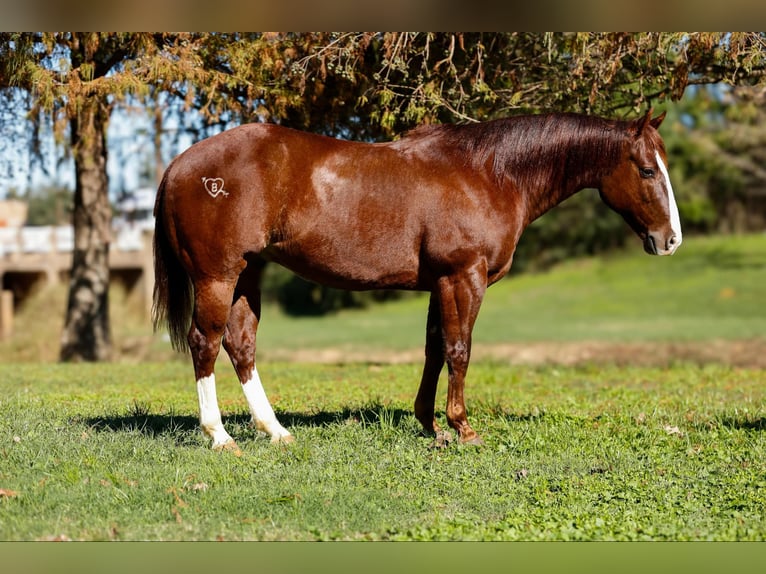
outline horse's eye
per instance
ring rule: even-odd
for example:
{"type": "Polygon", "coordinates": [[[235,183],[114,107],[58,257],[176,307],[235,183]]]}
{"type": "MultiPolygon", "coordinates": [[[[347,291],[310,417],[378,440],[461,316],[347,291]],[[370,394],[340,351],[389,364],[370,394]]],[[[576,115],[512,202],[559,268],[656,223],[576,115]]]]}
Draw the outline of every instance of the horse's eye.
{"type": "Polygon", "coordinates": [[[646,178],[653,178],[655,174],[654,170],[652,168],[648,168],[644,167],[645,168],[639,168],[639,170],[641,177],[646,178]]]}

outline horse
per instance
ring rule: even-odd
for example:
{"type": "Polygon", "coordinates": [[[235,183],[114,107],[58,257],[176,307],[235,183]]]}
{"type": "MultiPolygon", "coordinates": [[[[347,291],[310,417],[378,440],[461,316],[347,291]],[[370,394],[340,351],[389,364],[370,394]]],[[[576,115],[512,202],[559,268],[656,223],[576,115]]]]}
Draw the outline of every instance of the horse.
{"type": "Polygon", "coordinates": [[[397,140],[380,143],[346,141],[266,123],[244,124],[197,142],[171,161],[160,183],[155,203],[153,323],[155,330],[165,325],[174,349],[191,352],[198,393],[201,428],[217,450],[241,451],[223,426],[216,396],[214,365],[222,343],[238,376],[256,429],[266,432],[274,443],[290,443],[294,436],[280,424],[265,393],[255,362],[256,336],[261,317],[260,279],[266,262],[275,262],[311,281],[348,290],[390,289],[430,291],[425,340],[425,361],[413,413],[436,447],[447,446],[455,437],[435,421],[435,397],[439,375],[446,363],[448,374],[446,420],[463,444],[483,444],[480,436],[469,424],[464,398],[464,384],[471,354],[472,332],[486,289],[509,272],[519,237],[531,222],[581,189],[596,188],[602,200],[625,219],[651,255],[671,255],[683,241],[680,220],[668,172],[666,150],[658,130],[666,113],[653,118],[651,108],[640,119],[619,120],[569,113],[524,115],[476,123],[419,126],[397,140]]]}

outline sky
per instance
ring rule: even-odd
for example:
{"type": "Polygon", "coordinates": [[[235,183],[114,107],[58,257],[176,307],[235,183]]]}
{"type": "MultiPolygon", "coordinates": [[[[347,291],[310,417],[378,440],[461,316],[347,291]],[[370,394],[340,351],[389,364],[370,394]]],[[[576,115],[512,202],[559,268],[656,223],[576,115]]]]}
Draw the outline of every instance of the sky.
{"type": "MultiPolygon", "coordinates": [[[[74,166],[72,160],[64,156],[64,150],[54,144],[52,134],[42,140],[42,159],[34,162],[31,147],[31,138],[24,110],[20,107],[15,110],[6,108],[4,121],[0,122],[0,199],[5,198],[10,190],[14,189],[18,192],[48,186],[61,186],[74,189],[74,166]]],[[[110,187],[110,197],[116,199],[122,192],[134,190],[147,184],[154,186],[154,180],[142,181],[141,172],[154,163],[154,149],[151,132],[151,124],[148,115],[134,111],[117,110],[111,116],[107,137],[109,151],[107,167],[110,187]]],[[[166,166],[170,159],[192,144],[191,136],[180,136],[177,142],[163,142],[163,156],[166,166]]],[[[171,119],[166,127],[169,131],[178,130],[171,119]]]]}

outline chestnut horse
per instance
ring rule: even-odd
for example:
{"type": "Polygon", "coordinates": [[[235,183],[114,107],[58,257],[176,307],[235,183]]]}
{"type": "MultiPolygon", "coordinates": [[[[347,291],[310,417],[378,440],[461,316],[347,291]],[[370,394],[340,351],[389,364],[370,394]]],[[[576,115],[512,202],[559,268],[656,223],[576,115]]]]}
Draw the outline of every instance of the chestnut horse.
{"type": "Polygon", "coordinates": [[[582,188],[597,188],[606,204],[623,216],[650,254],[671,255],[682,242],[680,223],[666,164],[666,151],[657,130],[665,114],[652,118],[651,110],[638,120],[620,121],[573,114],[528,115],[474,124],[419,127],[395,142],[371,144],[340,140],[268,124],[242,125],[197,143],[178,156],[166,170],[156,198],[154,328],[166,322],[174,348],[191,350],[199,399],[201,427],[212,440],[213,448],[238,450],[236,444],[224,428],[216,398],[214,366],[222,341],[237,373],[256,428],[269,434],[273,442],[290,442],[294,437],[279,423],[266,396],[255,363],[256,334],[261,314],[259,281],[266,261],[275,261],[307,279],[339,288],[358,290],[387,288],[430,291],[425,347],[425,364],[414,407],[415,416],[439,447],[452,440],[450,432],[439,428],[433,416],[438,377],[445,363],[449,374],[446,419],[463,443],[481,444],[481,439],[468,422],[464,400],[464,382],[471,352],[472,331],[486,288],[508,273],[518,240],[528,224],[582,188]]]}

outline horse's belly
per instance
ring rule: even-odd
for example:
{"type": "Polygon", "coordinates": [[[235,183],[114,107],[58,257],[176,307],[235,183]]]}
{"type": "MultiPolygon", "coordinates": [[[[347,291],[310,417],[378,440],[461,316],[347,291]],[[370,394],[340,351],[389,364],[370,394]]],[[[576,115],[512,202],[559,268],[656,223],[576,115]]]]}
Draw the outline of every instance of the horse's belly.
{"type": "Polygon", "coordinates": [[[394,254],[385,249],[355,251],[326,244],[300,248],[294,245],[283,248],[274,245],[265,253],[267,257],[306,279],[328,286],[353,290],[382,289],[417,289],[419,276],[417,258],[404,253],[394,254]]]}

